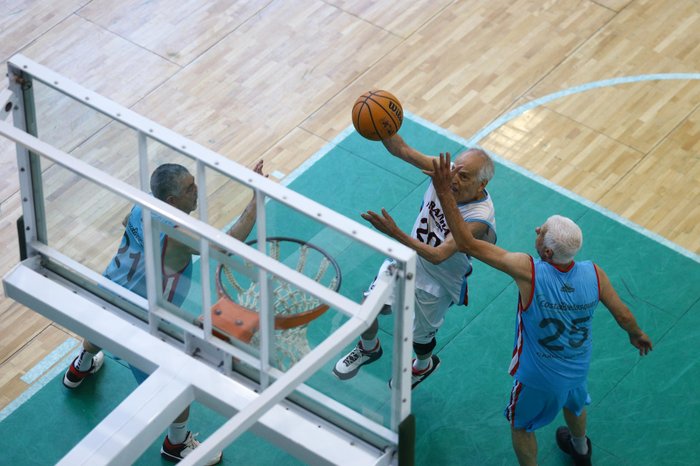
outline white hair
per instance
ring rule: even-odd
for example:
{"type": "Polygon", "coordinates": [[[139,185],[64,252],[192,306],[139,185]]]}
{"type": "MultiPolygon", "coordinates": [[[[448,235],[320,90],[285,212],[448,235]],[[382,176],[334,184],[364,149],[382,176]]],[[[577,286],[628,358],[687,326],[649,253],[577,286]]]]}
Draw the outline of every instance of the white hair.
{"type": "Polygon", "coordinates": [[[579,226],[571,219],[558,215],[553,215],[547,219],[544,225],[546,229],[543,240],[543,245],[552,250],[553,254],[551,259],[553,263],[562,264],[566,264],[572,261],[582,246],[583,242],[582,232],[579,226]]]}
{"type": "Polygon", "coordinates": [[[494,162],[487,152],[477,147],[471,147],[473,148],[468,148],[462,152],[455,158],[455,162],[462,157],[466,157],[469,153],[473,153],[482,159],[482,162],[476,174],[476,177],[479,182],[489,182],[493,178],[495,171],[494,162]]]}

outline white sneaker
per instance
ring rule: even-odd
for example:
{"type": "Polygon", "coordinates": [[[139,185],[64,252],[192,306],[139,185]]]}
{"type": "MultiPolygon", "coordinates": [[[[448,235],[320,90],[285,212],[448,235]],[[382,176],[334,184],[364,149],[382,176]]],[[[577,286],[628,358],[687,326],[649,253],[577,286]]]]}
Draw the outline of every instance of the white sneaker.
{"type": "Polygon", "coordinates": [[[68,388],[73,389],[78,387],[86,377],[95,373],[100,370],[104,362],[104,353],[100,351],[93,356],[90,369],[84,371],[80,371],[75,367],[75,363],[79,356],[76,357],[72,362],[64,375],[63,384],[68,388]]]}
{"type": "Polygon", "coordinates": [[[362,347],[362,342],[359,341],[355,348],[345,356],[338,361],[333,369],[333,372],[339,379],[344,380],[354,377],[362,366],[373,362],[379,359],[384,354],[379,341],[373,351],[365,351],[362,347]]]}
{"type": "MultiPolygon", "coordinates": [[[[185,441],[180,444],[172,444],[167,436],[165,438],[161,450],[161,456],[166,460],[177,463],[183,459],[188,455],[201,444],[195,437],[198,434],[193,434],[188,430],[185,441]]],[[[220,451],[215,457],[205,464],[209,466],[215,465],[221,462],[223,455],[220,451]]]]}
{"type": "MultiPolygon", "coordinates": [[[[416,371],[415,367],[412,370],[411,389],[413,389],[424,380],[434,372],[440,365],[441,361],[436,354],[431,355],[431,360],[428,367],[421,371],[416,371]]],[[[392,383],[393,379],[389,379],[389,388],[393,388],[392,383]]]]}

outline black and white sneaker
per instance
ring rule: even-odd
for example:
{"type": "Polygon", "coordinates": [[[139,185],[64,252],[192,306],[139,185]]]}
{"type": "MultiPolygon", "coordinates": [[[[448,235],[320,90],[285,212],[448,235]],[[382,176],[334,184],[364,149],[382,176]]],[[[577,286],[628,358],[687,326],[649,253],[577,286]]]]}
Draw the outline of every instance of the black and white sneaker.
{"type": "Polygon", "coordinates": [[[333,369],[333,373],[341,380],[346,380],[354,377],[362,366],[373,362],[377,360],[382,356],[383,352],[379,341],[374,349],[370,351],[366,351],[362,346],[362,342],[359,340],[357,346],[345,356],[338,361],[333,369]]]}
{"type": "MultiPolygon", "coordinates": [[[[198,434],[193,434],[188,431],[185,441],[180,444],[172,444],[167,436],[165,438],[161,448],[161,456],[165,459],[174,463],[178,463],[188,455],[201,444],[195,437],[198,434]]],[[[219,452],[205,464],[208,466],[212,466],[221,462],[223,454],[219,452]]]]}
{"type": "MultiPolygon", "coordinates": [[[[412,370],[412,384],[411,388],[413,389],[419,384],[432,374],[439,366],[441,362],[436,354],[431,355],[431,360],[428,367],[421,371],[412,370]]],[[[389,387],[392,388],[392,378],[389,382],[389,387]]]]}
{"type": "Polygon", "coordinates": [[[576,451],[572,442],[572,436],[569,427],[561,426],[557,428],[556,435],[556,441],[559,448],[573,458],[575,466],[591,466],[592,447],[589,437],[586,438],[588,449],[587,454],[581,454],[576,451]]]}
{"type": "Polygon", "coordinates": [[[68,388],[73,389],[78,387],[82,383],[84,379],[100,370],[104,362],[104,353],[101,351],[94,355],[89,369],[85,371],[78,370],[75,366],[76,361],[81,356],[78,356],[72,361],[63,378],[63,385],[68,388]]]}

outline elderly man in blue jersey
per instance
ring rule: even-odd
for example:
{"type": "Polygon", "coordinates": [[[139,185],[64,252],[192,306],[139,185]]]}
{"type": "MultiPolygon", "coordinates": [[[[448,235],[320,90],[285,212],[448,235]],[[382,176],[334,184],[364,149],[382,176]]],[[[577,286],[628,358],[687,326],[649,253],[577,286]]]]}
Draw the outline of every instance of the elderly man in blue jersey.
{"type": "Polygon", "coordinates": [[[604,271],[590,261],[575,262],[574,257],[582,245],[581,229],[570,219],[555,214],[537,229],[535,244],[539,260],[527,254],[510,252],[487,242],[476,239],[462,221],[451,188],[452,171],[449,153],[433,161],[433,169],[429,171],[452,233],[460,250],[511,276],[519,288],[515,344],[510,370],[514,383],[505,415],[511,425],[514,450],[521,465],[537,465],[537,444],[534,431],[550,423],[561,409],[568,427],[559,427],[556,434],[557,446],[573,458],[575,465],[591,465],[591,442],[586,436],[586,405],[591,402],[586,388],[591,354],[591,327],[593,312],[600,300],[610,312],[620,327],[627,332],[631,344],[644,356],[653,349],[651,340],[639,327],[633,315],[619,297],[604,271]]]}
{"type": "MultiPolygon", "coordinates": [[[[146,297],[144,233],[141,206],[133,207],[122,223],[125,229],[119,248],[104,272],[104,276],[141,296],[146,297]]],[[[198,255],[198,251],[161,232],[160,239],[160,249],[162,260],[162,291],[166,300],[178,306],[184,302],[190,288],[193,255],[198,255]]],[[[196,210],[198,190],[194,178],[184,166],[168,163],[158,166],[151,175],[150,186],[152,195],[188,214],[196,210]]],[[[169,461],[178,462],[200,444],[187,427],[190,412],[188,407],[169,427],[160,454],[169,461]]],[[[85,378],[99,370],[103,366],[104,356],[100,348],[83,339],[83,350],[73,361],[64,375],[63,384],[70,389],[77,388],[85,378]]],[[[256,202],[254,196],[237,221],[226,233],[243,242],[254,226],[256,215],[256,202]]],[[[148,375],[133,367],[131,368],[139,384],[143,382],[148,375]]],[[[154,215],[154,219],[166,225],[177,227],[167,219],[154,215]]],[[[206,464],[212,465],[220,462],[223,454],[219,453],[206,464]]],[[[259,161],[254,168],[255,172],[262,174],[263,162],[259,161]]]]}
{"type": "MultiPolygon", "coordinates": [[[[422,204],[410,235],[400,230],[390,215],[383,208],[380,214],[370,211],[361,215],[376,228],[417,252],[415,296],[415,316],[413,324],[413,347],[416,357],[413,362],[412,389],[429,376],[440,366],[440,358],[432,352],[436,345],[436,334],[443,323],[448,309],[454,303],[467,305],[467,279],[472,270],[469,257],[459,252],[446,224],[434,189],[431,183],[425,192],[422,204]]],[[[494,164],[486,153],[478,149],[468,149],[457,157],[461,168],[454,176],[453,185],[462,220],[474,236],[496,243],[496,227],[494,207],[486,186],[494,174],[494,164]]],[[[362,366],[376,361],[384,353],[377,337],[379,327],[376,318],[369,329],[363,333],[357,345],[336,363],[333,372],[341,381],[354,377],[362,366]]],[[[424,171],[432,167],[432,157],[425,155],[409,146],[399,135],[381,141],[392,155],[424,171]]],[[[380,274],[392,266],[392,260],[386,260],[380,269],[380,274]]],[[[383,307],[382,314],[391,312],[391,302],[383,307]]]]}

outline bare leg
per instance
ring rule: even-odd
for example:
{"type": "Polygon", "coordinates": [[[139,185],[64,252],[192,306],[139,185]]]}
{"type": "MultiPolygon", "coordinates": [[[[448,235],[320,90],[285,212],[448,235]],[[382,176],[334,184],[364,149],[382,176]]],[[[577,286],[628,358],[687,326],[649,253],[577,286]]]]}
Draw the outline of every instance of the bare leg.
{"type": "Polygon", "coordinates": [[[571,435],[571,442],[575,451],[579,454],[585,455],[590,454],[588,448],[588,441],[586,437],[586,424],[587,416],[585,408],[578,417],[572,412],[566,408],[563,408],[563,414],[571,435]]]}
{"type": "Polygon", "coordinates": [[[511,427],[512,437],[512,444],[520,465],[523,466],[537,466],[537,444],[536,437],[534,432],[528,432],[524,429],[516,429],[511,427]]]}
{"type": "Polygon", "coordinates": [[[568,427],[573,437],[584,437],[586,433],[587,412],[585,408],[579,416],[577,416],[566,408],[563,408],[563,414],[568,427]]]}

